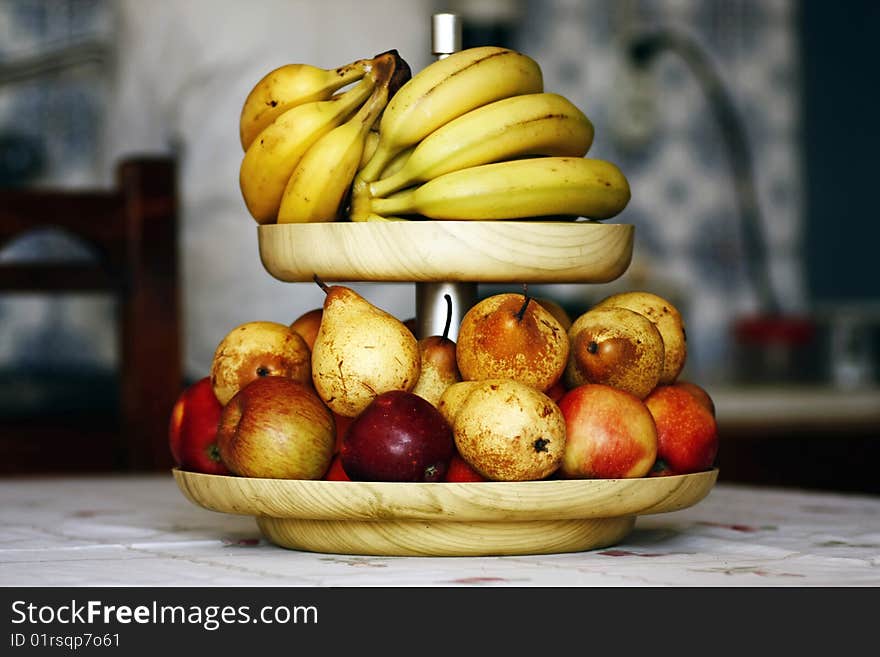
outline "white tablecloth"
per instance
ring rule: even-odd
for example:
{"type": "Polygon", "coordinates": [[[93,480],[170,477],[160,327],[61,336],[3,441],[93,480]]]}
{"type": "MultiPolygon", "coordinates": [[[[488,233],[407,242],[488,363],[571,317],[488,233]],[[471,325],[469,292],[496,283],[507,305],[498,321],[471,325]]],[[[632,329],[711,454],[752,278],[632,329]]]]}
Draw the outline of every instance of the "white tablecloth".
{"type": "Polygon", "coordinates": [[[665,586],[880,586],[880,497],[717,484],[706,498],[689,509],[638,518],[635,529],[624,541],[610,548],[568,554],[504,557],[374,557],[310,553],[278,548],[262,538],[252,517],[216,513],[194,505],[182,496],[171,475],[123,476],[0,479],[0,585],[11,586],[665,586]]]}

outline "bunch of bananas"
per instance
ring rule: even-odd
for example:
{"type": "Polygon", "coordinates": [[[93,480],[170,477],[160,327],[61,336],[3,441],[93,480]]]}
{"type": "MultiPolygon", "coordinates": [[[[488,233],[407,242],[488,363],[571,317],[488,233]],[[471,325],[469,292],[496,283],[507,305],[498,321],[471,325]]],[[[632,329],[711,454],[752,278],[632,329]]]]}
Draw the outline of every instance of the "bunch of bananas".
{"type": "Polygon", "coordinates": [[[291,107],[289,98],[302,91],[287,94],[287,109],[280,109],[279,89],[300,89],[298,85],[284,83],[283,68],[266,76],[249,95],[242,113],[241,135],[245,152],[240,181],[246,204],[258,222],[377,221],[412,219],[472,220],[519,219],[555,216],[607,219],[622,211],[630,199],[629,183],[617,166],[604,160],[585,158],[593,142],[594,126],[586,115],[562,95],[544,92],[542,70],[531,57],[510,49],[488,45],[461,50],[435,62],[414,75],[396,54],[388,66],[377,65],[381,57],[354,62],[333,72],[294,65],[293,76],[308,75],[318,81],[307,102],[291,107]],[[405,80],[398,74],[396,87],[380,81],[389,74],[375,71],[389,67],[406,71],[405,80]],[[332,95],[353,81],[353,87],[332,95]]]}
{"type": "Polygon", "coordinates": [[[394,92],[411,78],[409,66],[394,49],[370,59],[362,59],[335,69],[325,69],[305,64],[289,64],[271,71],[258,82],[246,98],[240,117],[240,138],[244,153],[239,175],[240,188],[247,208],[257,222],[263,224],[285,221],[332,221],[337,217],[358,168],[371,130],[394,92]]]}

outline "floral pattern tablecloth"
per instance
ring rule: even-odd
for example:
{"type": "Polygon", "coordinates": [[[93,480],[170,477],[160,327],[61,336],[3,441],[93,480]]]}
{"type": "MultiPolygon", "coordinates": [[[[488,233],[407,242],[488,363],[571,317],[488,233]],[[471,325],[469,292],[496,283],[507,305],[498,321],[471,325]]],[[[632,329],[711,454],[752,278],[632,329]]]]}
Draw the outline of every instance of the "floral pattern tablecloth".
{"type": "Polygon", "coordinates": [[[15,586],[639,586],[880,586],[880,497],[719,484],[697,505],[680,511],[640,517],[633,532],[614,547],[569,554],[495,557],[373,557],[310,553],[278,548],[262,538],[252,517],[221,514],[195,506],[183,497],[170,474],[146,476],[18,478],[0,479],[0,586],[15,586]]]}

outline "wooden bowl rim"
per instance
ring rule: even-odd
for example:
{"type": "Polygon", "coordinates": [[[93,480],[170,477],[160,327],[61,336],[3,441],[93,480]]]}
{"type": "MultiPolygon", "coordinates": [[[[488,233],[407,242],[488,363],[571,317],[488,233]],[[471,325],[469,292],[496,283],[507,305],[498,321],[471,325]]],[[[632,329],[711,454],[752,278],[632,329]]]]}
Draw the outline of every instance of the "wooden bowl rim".
{"type": "Polygon", "coordinates": [[[173,468],[173,475],[183,494],[195,504],[212,510],[230,513],[281,518],[374,520],[403,519],[411,520],[482,521],[602,518],[670,512],[694,505],[708,494],[718,479],[718,467],[692,474],[620,479],[582,479],[509,482],[447,482],[423,483],[264,479],[196,473],[173,468]]]}

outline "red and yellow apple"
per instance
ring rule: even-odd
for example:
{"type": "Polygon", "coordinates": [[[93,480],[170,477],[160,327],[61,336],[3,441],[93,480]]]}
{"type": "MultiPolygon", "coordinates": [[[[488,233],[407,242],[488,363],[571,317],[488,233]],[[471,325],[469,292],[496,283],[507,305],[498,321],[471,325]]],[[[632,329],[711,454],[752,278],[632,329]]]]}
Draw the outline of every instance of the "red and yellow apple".
{"type": "Polygon", "coordinates": [[[671,385],[685,390],[691,394],[708,410],[715,416],[716,412],[714,401],[706,389],[690,381],[677,381],[671,385]]]}
{"type": "Polygon", "coordinates": [[[185,470],[209,474],[229,474],[229,470],[221,460],[217,444],[218,425],[222,408],[213,391],[210,377],[204,377],[187,387],[178,398],[173,406],[169,424],[169,444],[173,459],[178,467],[185,470]]]}
{"type": "Polygon", "coordinates": [[[333,456],[336,436],[333,414],[311,387],[285,377],[271,376],[253,380],[236,393],[223,409],[219,423],[217,442],[221,458],[233,473],[241,476],[289,479],[321,479],[328,470],[333,456]]]}
{"type": "Polygon", "coordinates": [[[645,404],[633,394],[605,384],[583,384],[568,391],[558,403],[566,422],[566,443],[560,473],[563,478],[636,478],[648,474],[657,457],[658,437],[654,421],[645,404]]]}
{"type": "Polygon", "coordinates": [[[674,385],[663,385],[656,388],[644,401],[653,418],[657,428],[658,444],[657,457],[666,464],[671,474],[687,474],[706,470],[713,466],[718,451],[719,439],[715,417],[705,405],[687,389],[674,385]]]}

